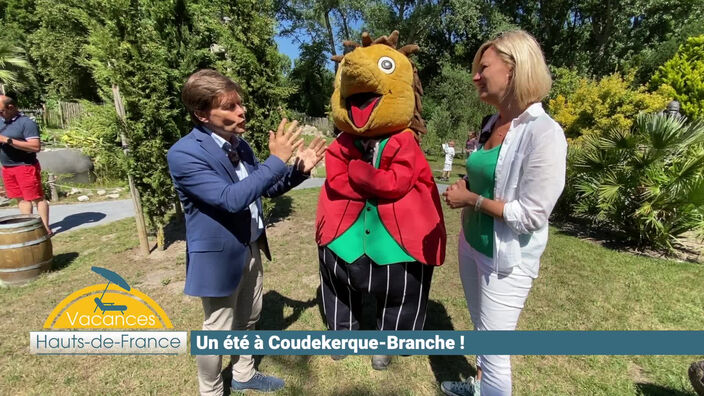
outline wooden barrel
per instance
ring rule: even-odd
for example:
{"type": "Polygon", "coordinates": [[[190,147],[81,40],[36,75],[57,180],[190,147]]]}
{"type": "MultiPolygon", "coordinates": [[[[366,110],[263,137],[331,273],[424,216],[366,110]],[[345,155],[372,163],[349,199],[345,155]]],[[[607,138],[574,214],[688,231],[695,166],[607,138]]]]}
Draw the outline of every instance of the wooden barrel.
{"type": "Polygon", "coordinates": [[[14,215],[12,216],[0,217],[0,283],[11,285],[25,283],[31,281],[50,268],[53,257],[52,244],[40,217],[36,215],[14,215]]]}

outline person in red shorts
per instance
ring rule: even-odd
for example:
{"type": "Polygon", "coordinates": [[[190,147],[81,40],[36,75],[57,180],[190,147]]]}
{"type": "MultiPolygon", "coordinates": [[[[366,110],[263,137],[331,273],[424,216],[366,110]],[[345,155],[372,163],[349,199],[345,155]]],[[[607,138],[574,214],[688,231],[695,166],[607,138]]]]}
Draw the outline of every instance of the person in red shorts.
{"type": "Polygon", "coordinates": [[[35,154],[40,151],[40,137],[36,123],[21,113],[17,107],[16,100],[12,95],[0,95],[0,162],[2,166],[2,176],[8,198],[16,198],[20,200],[19,205],[20,212],[24,214],[31,214],[33,210],[33,204],[37,206],[38,213],[49,235],[53,235],[49,225],[49,206],[43,192],[40,173],[40,165],[35,154]]]}

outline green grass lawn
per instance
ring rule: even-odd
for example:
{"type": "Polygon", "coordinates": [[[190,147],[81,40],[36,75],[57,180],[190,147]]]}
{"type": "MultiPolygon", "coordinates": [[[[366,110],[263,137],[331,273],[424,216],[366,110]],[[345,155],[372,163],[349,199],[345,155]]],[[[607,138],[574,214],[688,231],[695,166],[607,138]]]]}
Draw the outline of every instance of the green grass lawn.
{"type": "MultiPolygon", "coordinates": [[[[194,356],[29,356],[29,332],[39,330],[54,306],[73,291],[103,281],[89,269],[97,264],[120,273],[132,286],[149,295],[165,309],[177,330],[192,330],[201,328],[202,314],[200,300],[183,295],[185,242],[174,241],[165,252],[157,251],[147,258],[138,256],[133,220],[123,220],[109,225],[57,235],[53,240],[56,268],[27,286],[0,289],[0,394],[192,395],[198,391],[194,356]]],[[[611,250],[561,233],[554,228],[542,264],[540,277],[536,280],[517,328],[527,330],[704,330],[704,265],[646,258],[611,250]]],[[[518,356],[513,358],[514,395],[694,395],[686,376],[688,365],[700,356],[518,356]]],[[[334,362],[327,356],[263,356],[260,370],[281,376],[288,382],[281,395],[437,395],[439,381],[456,379],[474,373],[474,356],[396,357],[385,373],[372,370],[367,356],[353,356],[334,362]]],[[[264,313],[259,327],[263,329],[324,330],[315,294],[319,286],[317,252],[313,236],[318,189],[294,191],[279,201],[275,216],[283,218],[270,227],[268,235],[275,260],[264,263],[264,313]]],[[[458,212],[444,207],[449,236],[446,264],[434,272],[426,329],[472,329],[457,268],[458,212]]]]}

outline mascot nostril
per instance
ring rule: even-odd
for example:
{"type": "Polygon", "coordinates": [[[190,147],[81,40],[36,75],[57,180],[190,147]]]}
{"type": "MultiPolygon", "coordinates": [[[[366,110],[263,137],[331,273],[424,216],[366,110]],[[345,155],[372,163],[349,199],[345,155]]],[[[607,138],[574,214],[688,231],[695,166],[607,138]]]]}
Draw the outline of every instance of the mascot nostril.
{"type": "MultiPolygon", "coordinates": [[[[444,263],[446,234],[439,196],[430,167],[419,145],[419,139],[426,131],[422,115],[422,87],[415,67],[408,56],[418,50],[417,45],[407,45],[397,50],[398,32],[374,40],[365,32],[362,37],[362,45],[345,41],[345,45],[356,49],[332,60],[340,62],[331,101],[332,115],[336,128],[342,132],[326,151],[327,180],[321,191],[317,213],[316,236],[319,252],[323,311],[329,330],[359,330],[363,293],[370,293],[377,301],[377,330],[423,330],[430,286],[434,267],[444,263]]],[[[385,369],[390,360],[390,356],[373,356],[371,365],[376,369],[385,369]]]]}

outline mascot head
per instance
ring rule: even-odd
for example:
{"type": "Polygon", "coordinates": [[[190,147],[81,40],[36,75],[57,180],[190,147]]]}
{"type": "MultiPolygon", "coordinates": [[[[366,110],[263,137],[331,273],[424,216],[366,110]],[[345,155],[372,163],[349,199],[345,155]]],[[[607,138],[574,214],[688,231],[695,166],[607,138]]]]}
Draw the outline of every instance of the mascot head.
{"type": "Polygon", "coordinates": [[[427,132],[421,114],[422,108],[421,99],[423,92],[417,70],[408,56],[420,49],[417,45],[407,45],[397,50],[398,31],[394,31],[389,37],[383,36],[373,41],[366,31],[362,36],[362,45],[347,41],[343,45],[355,48],[343,56],[336,56],[331,59],[339,63],[331,103],[332,113],[336,128],[347,133],[364,137],[377,137],[399,132],[407,128],[412,129],[418,136],[427,132]]]}

